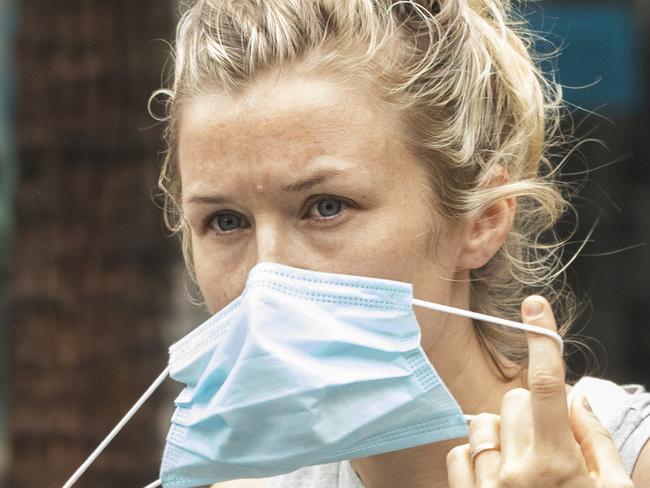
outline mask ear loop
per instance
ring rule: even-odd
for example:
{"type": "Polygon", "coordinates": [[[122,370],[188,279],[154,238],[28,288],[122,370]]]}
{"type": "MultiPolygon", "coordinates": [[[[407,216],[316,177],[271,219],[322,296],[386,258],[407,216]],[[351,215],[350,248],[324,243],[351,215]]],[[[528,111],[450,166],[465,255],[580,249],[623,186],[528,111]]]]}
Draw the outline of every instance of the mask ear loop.
{"type": "MultiPolygon", "coordinates": [[[[558,344],[560,350],[560,354],[563,355],[563,342],[562,337],[558,334],[547,329],[533,325],[521,323],[488,315],[448,306],[425,301],[413,298],[412,301],[413,305],[437,311],[459,315],[500,325],[541,334],[551,338],[558,344]]],[[[476,416],[474,415],[464,414],[463,416],[468,423],[476,416]]]]}
{"type": "Polygon", "coordinates": [[[475,312],[444,305],[429,302],[413,298],[412,303],[414,305],[429,309],[463,316],[521,330],[532,332],[549,337],[555,341],[559,346],[561,357],[563,354],[563,338],[556,333],[542,327],[513,321],[475,312]]]}
{"type": "MultiPolygon", "coordinates": [[[[163,371],[150,386],[112,430],[87,459],[73,474],[68,481],[64,484],[62,488],[70,488],[83,474],[87,469],[124,426],[165,379],[169,373],[169,365],[163,371]]],[[[157,485],[149,485],[153,487],[157,485]]]]}

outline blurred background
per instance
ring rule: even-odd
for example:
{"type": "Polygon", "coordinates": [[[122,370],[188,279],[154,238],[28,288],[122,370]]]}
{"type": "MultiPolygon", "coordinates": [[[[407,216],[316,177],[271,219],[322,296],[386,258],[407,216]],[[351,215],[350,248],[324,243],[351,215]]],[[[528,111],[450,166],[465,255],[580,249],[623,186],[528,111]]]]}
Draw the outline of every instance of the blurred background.
{"type": "MultiPolygon", "coordinates": [[[[206,316],[185,299],[185,277],[176,239],[167,238],[155,200],[156,177],[162,150],[161,127],[147,115],[146,102],[151,92],[163,84],[161,73],[169,50],[162,40],[171,40],[179,6],[174,0],[0,0],[0,481],[1,487],[59,487],[166,365],[166,347],[206,316]]],[[[574,348],[568,364],[575,379],[586,371],[621,383],[650,384],[650,48],[650,1],[543,1],[529,4],[526,16],[530,25],[561,50],[554,65],[573,113],[576,135],[603,141],[585,144],[564,170],[571,178],[581,180],[578,232],[565,257],[568,261],[599,215],[601,219],[586,247],[568,269],[572,285],[591,306],[575,325],[593,354],[585,354],[574,348]]],[[[142,486],[155,478],[176,385],[164,384],[76,485],[82,487],[142,486]]]]}

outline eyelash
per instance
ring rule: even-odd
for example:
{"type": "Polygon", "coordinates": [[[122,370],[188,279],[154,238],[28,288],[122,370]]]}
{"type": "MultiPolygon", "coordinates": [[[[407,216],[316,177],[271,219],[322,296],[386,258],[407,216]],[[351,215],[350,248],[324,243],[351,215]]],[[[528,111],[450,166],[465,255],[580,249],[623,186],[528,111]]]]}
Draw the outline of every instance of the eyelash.
{"type": "Polygon", "coordinates": [[[311,198],[307,203],[307,214],[309,214],[312,208],[322,201],[327,200],[331,200],[339,202],[341,205],[341,211],[333,216],[327,217],[316,217],[315,220],[320,221],[329,221],[334,220],[340,218],[343,213],[352,206],[351,202],[349,200],[334,196],[328,195],[319,195],[311,198]]]}
{"type": "MultiPolygon", "coordinates": [[[[303,216],[308,216],[312,208],[320,202],[324,200],[333,200],[341,203],[341,211],[336,215],[329,217],[319,217],[315,218],[316,221],[327,222],[339,219],[349,208],[353,207],[353,204],[349,200],[339,197],[331,195],[319,195],[311,198],[306,204],[307,212],[302,212],[303,216]]],[[[218,231],[212,226],[212,222],[221,215],[232,215],[236,216],[240,219],[246,221],[245,217],[238,213],[233,211],[222,210],[210,215],[206,218],[203,227],[208,231],[214,231],[216,234],[225,235],[233,233],[237,230],[251,227],[249,222],[248,225],[231,230],[225,231],[218,231]]]]}

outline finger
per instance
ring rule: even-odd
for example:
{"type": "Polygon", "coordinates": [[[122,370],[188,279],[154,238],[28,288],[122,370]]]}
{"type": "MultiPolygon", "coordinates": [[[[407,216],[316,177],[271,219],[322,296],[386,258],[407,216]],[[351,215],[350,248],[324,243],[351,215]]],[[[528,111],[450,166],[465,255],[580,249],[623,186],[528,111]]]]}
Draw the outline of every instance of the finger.
{"type": "Polygon", "coordinates": [[[508,460],[512,460],[521,459],[522,454],[531,448],[534,438],[534,429],[531,405],[531,395],[529,391],[523,388],[516,388],[509,391],[504,395],[501,406],[500,432],[501,446],[501,453],[502,463],[507,463],[508,460]]]}
{"type": "MultiPolygon", "coordinates": [[[[547,336],[526,332],[529,352],[528,387],[531,393],[532,410],[535,433],[535,441],[542,447],[553,448],[573,442],[570,429],[565,389],[565,374],[563,362],[557,344],[547,336]]],[[[547,300],[537,294],[526,298],[522,304],[522,315],[525,323],[543,327],[556,333],[557,328],[552,310],[547,300]]]]}
{"type": "Polygon", "coordinates": [[[629,479],[625,471],[619,452],[610,435],[592,411],[586,398],[582,394],[572,400],[571,407],[571,426],[576,440],[580,446],[581,450],[589,471],[597,474],[599,479],[607,486],[615,486],[619,480],[629,479]]]}
{"type": "Polygon", "coordinates": [[[481,413],[472,420],[469,425],[469,436],[471,451],[472,453],[481,448],[492,444],[496,444],[498,448],[483,450],[475,456],[473,462],[476,481],[479,486],[488,486],[491,482],[497,481],[500,462],[500,419],[497,415],[485,413],[481,413]]]}
{"type": "Polygon", "coordinates": [[[449,488],[471,488],[475,486],[475,480],[473,468],[470,455],[470,444],[463,444],[452,449],[448,454],[446,460],[447,464],[448,480],[449,488]]]}

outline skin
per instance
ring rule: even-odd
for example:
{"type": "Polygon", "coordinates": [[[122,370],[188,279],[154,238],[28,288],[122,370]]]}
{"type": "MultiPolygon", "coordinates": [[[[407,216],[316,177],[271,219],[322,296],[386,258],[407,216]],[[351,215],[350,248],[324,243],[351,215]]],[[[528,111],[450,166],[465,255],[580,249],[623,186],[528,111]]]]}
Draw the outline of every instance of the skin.
{"type": "MultiPolygon", "coordinates": [[[[270,74],[236,99],[217,92],[187,101],[180,118],[179,153],[183,212],[190,232],[196,277],[209,310],[214,314],[242,292],[248,271],[259,262],[275,262],[306,269],[390,279],[413,283],[416,298],[469,309],[469,270],[483,266],[498,250],[512,226],[516,200],[507,198],[488,208],[478,220],[465,226],[446,227],[431,210],[424,168],[401,144],[395,115],[377,105],[361,91],[329,80],[298,75],[279,79],[270,74]],[[432,233],[440,233],[439,260],[434,260],[429,245],[432,233]]],[[[499,412],[506,392],[525,386],[526,377],[504,383],[477,341],[470,319],[416,308],[424,350],[465,413],[499,412]]],[[[352,461],[352,465],[368,488],[393,486],[428,487],[455,486],[447,474],[447,456],[451,449],[469,440],[457,439],[352,461]]],[[[503,171],[494,173],[495,185],[505,177],[503,171]]]]}
{"type": "MultiPolygon", "coordinates": [[[[548,337],[527,333],[529,350],[528,389],[519,388],[508,391],[502,401],[500,415],[482,413],[470,422],[469,442],[451,450],[447,457],[449,487],[454,488],[481,487],[485,486],[516,487],[629,488],[635,485],[626,474],[617,449],[606,429],[602,426],[583,396],[575,398],[568,410],[565,394],[565,372],[559,349],[548,337]],[[483,451],[471,461],[471,451],[486,443],[497,443],[501,448],[483,451]]],[[[538,295],[524,300],[522,314],[527,323],[556,330],[554,318],[548,302],[538,295]],[[528,306],[534,303],[539,304],[539,309],[534,312],[528,310],[528,306]]]]}

